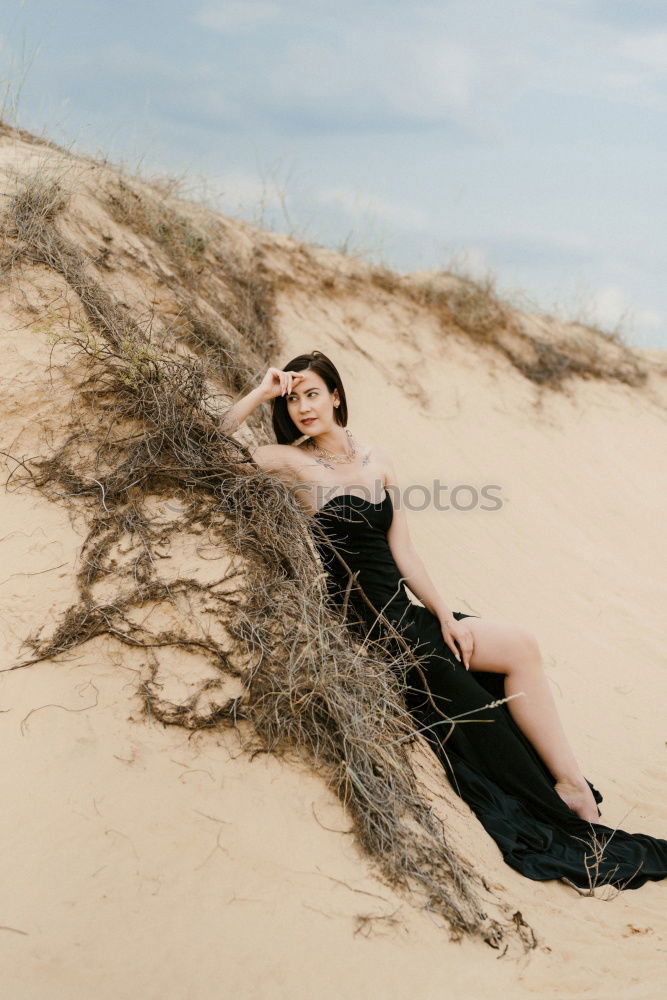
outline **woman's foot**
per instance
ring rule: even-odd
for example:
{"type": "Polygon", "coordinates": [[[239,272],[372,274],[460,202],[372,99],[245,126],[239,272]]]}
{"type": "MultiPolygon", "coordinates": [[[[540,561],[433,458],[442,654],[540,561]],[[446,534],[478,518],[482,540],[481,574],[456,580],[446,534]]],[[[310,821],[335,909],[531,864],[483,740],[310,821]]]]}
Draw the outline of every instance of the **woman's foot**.
{"type": "Polygon", "coordinates": [[[564,802],[582,819],[589,822],[597,822],[599,818],[598,807],[590,787],[584,777],[578,780],[562,779],[556,782],[555,790],[564,802]]]}

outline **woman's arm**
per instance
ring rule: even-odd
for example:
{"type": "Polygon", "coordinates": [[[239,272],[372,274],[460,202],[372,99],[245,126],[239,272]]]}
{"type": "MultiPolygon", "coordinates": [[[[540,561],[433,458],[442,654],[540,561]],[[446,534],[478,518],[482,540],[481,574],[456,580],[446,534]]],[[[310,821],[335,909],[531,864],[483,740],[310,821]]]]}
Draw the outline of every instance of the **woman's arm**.
{"type": "Polygon", "coordinates": [[[395,562],[408,587],[427,609],[438,618],[442,625],[450,626],[456,622],[451,611],[440,595],[429,574],[410,537],[405,511],[402,504],[395,504],[401,493],[392,460],[386,449],[376,449],[380,452],[385,468],[385,488],[391,493],[394,506],[394,511],[392,523],[387,534],[387,539],[395,562]]]}
{"type": "Polygon", "coordinates": [[[264,376],[261,383],[246,395],[232,405],[225,413],[221,422],[221,429],[228,434],[232,434],[262,402],[268,402],[275,397],[292,392],[292,387],[305,377],[303,373],[281,370],[271,366],[264,376]]]}
{"type": "Polygon", "coordinates": [[[230,434],[234,433],[238,428],[262,402],[268,401],[266,390],[258,386],[232,405],[225,413],[221,422],[221,428],[225,433],[230,434]]]}

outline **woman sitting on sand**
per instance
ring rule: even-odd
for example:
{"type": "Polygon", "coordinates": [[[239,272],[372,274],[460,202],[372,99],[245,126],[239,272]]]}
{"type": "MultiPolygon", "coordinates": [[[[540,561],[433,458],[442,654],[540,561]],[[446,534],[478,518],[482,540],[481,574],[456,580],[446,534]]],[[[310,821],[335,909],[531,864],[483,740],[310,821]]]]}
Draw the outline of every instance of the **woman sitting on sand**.
{"type": "Polygon", "coordinates": [[[263,401],[271,404],[277,444],[254,448],[251,455],[260,467],[298,484],[298,499],[324,532],[329,544],[316,543],[327,572],[330,594],[354,613],[370,633],[378,627],[378,610],[419,651],[421,672],[407,675],[406,702],[443,764],[452,784],[497,842],[508,864],[534,879],[564,878],[587,887],[586,840],[593,833],[609,842],[599,869],[599,879],[628,889],[667,875],[667,841],[611,829],[597,823],[602,796],[585,778],[565,734],[543,668],[537,639],[525,628],[451,610],[439,594],[411,540],[404,508],[391,499],[401,494],[391,457],[386,446],[361,442],[346,429],[348,414],[343,383],[333,363],[319,351],[297,356],[282,369],[270,367],[257,387],[231,407],[225,417],[225,430],[234,431],[263,401]],[[481,724],[451,725],[446,754],[438,734],[443,715],[485,720],[481,724]],[[404,583],[424,606],[411,602],[404,583]],[[503,696],[510,701],[487,708],[503,696]]]}

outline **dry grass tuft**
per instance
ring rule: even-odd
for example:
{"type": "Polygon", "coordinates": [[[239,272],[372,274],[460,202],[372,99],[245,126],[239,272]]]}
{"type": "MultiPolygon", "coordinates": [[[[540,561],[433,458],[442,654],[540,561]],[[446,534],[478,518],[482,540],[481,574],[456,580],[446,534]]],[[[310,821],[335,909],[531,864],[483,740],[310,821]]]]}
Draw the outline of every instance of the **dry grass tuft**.
{"type": "Polygon", "coordinates": [[[171,191],[168,187],[156,187],[149,193],[146,186],[139,187],[119,176],[108,189],[107,204],[113,217],[120,223],[137,232],[147,236],[163,249],[181,274],[192,281],[203,269],[204,252],[208,243],[207,237],[184,215],[168,204],[171,191]]]}
{"type": "Polygon", "coordinates": [[[619,381],[632,386],[640,386],[646,381],[647,373],[638,355],[622,342],[618,335],[604,333],[592,326],[573,323],[567,324],[567,333],[557,339],[551,331],[542,337],[521,320],[516,310],[500,299],[495,288],[495,279],[490,276],[477,280],[463,275],[443,283],[433,280],[411,286],[413,297],[441,315],[443,332],[454,326],[479,343],[501,354],[523,375],[535,384],[554,390],[562,389],[567,379],[575,377],[619,381]]]}
{"type": "Polygon", "coordinates": [[[239,248],[232,248],[224,230],[212,220],[192,220],[187,213],[193,206],[174,197],[173,186],[164,181],[142,182],[114,176],[107,186],[105,205],[115,219],[138,234],[151,240],[166,254],[175,272],[175,278],[164,274],[163,279],[178,293],[189,292],[191,298],[204,298],[238,333],[246,347],[264,357],[272,356],[278,347],[273,328],[274,314],[274,289],[260,249],[256,247],[243,254],[239,248]],[[227,294],[221,295],[221,285],[227,294]]]}

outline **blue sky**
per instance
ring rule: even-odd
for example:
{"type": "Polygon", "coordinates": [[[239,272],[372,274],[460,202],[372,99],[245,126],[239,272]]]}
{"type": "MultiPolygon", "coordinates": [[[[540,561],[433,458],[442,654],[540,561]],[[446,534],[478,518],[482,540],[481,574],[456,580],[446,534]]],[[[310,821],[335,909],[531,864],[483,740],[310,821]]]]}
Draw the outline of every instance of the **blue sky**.
{"type": "Polygon", "coordinates": [[[6,0],[0,11],[1,78],[23,83],[18,106],[18,123],[81,151],[103,154],[145,172],[183,174],[189,191],[226,212],[314,242],[361,251],[404,271],[460,265],[477,277],[493,272],[502,295],[524,294],[538,308],[597,321],[609,330],[619,324],[629,343],[667,349],[667,0],[443,0],[439,2],[260,0],[159,0],[6,0]]]}

